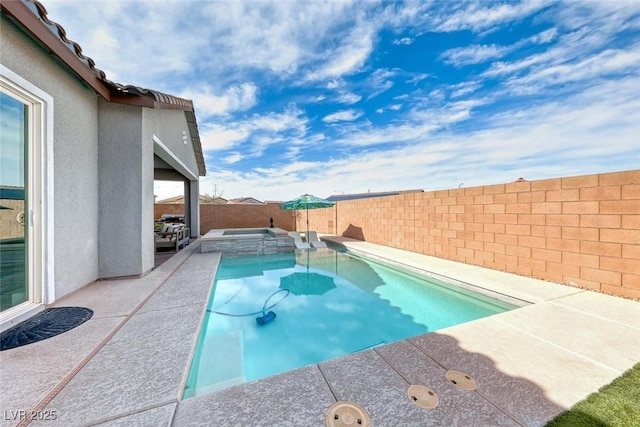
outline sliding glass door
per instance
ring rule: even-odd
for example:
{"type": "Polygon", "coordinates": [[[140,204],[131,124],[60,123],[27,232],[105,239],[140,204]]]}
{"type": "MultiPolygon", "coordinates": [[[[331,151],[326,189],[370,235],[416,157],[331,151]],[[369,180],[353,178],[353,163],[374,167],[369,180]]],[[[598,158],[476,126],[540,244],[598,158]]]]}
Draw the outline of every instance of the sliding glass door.
{"type": "Polygon", "coordinates": [[[43,263],[43,250],[44,236],[43,213],[44,153],[45,128],[51,120],[47,114],[52,115],[52,98],[47,94],[4,67],[0,64],[0,325],[4,328],[11,323],[27,317],[35,310],[41,309],[45,291],[43,263]]]}
{"type": "Polygon", "coordinates": [[[29,209],[27,197],[28,180],[29,118],[29,105],[3,91],[0,94],[0,257],[0,312],[30,300],[28,266],[29,262],[28,227],[25,227],[25,213],[29,209]]]}

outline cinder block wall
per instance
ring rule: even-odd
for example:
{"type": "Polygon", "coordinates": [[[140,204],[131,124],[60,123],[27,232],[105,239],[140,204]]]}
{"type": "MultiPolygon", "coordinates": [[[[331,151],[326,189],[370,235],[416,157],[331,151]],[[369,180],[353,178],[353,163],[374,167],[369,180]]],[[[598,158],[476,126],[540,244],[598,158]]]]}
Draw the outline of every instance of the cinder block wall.
{"type": "MultiPolygon", "coordinates": [[[[571,284],[629,298],[640,299],[640,170],[465,188],[338,202],[333,208],[309,210],[310,228],[322,232],[342,235],[388,246],[560,283],[571,284]]],[[[306,215],[303,211],[298,218],[298,230],[306,229],[306,215]]]]}
{"type": "MultiPolygon", "coordinates": [[[[240,228],[269,227],[270,223],[270,218],[274,218],[274,226],[287,230],[295,230],[295,212],[280,209],[279,203],[268,203],[260,205],[240,204],[200,204],[200,229],[203,234],[212,229],[229,228],[240,228]]],[[[184,204],[155,204],[154,210],[156,219],[160,218],[162,214],[184,214],[184,204]]]]}

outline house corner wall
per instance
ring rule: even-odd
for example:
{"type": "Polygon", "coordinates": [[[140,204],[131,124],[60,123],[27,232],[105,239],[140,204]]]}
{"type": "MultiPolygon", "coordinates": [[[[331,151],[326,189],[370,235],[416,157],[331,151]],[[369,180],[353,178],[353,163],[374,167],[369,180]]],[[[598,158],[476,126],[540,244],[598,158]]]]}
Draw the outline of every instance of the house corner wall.
{"type": "MultiPolygon", "coordinates": [[[[99,210],[100,214],[99,235],[99,268],[100,278],[118,277],[143,274],[153,267],[153,247],[146,243],[143,218],[147,204],[145,194],[149,193],[153,202],[153,154],[148,161],[142,134],[142,107],[137,107],[110,103],[100,100],[99,105],[99,210]]],[[[149,240],[154,239],[150,233],[149,240]]],[[[152,212],[153,204],[149,206],[152,212]]]]}
{"type": "Polygon", "coordinates": [[[200,224],[199,201],[199,181],[185,181],[185,193],[189,196],[184,200],[188,200],[190,206],[185,211],[189,216],[189,224],[191,236],[193,238],[197,238],[200,233],[200,224]]]}
{"type": "MultiPolygon", "coordinates": [[[[191,229],[191,236],[196,238],[199,234],[199,191],[198,168],[192,140],[189,136],[189,127],[184,112],[180,110],[154,109],[143,109],[143,141],[158,141],[163,145],[161,156],[170,156],[163,159],[174,168],[175,176],[181,176],[184,181],[184,192],[185,200],[188,200],[188,204],[185,208],[186,219],[191,229]]],[[[148,211],[150,220],[153,221],[154,215],[154,200],[152,192],[149,199],[148,211]]],[[[151,222],[148,229],[153,230],[151,222]]],[[[150,242],[154,238],[151,232],[150,242]]],[[[151,153],[151,160],[155,153],[151,153]]]]}

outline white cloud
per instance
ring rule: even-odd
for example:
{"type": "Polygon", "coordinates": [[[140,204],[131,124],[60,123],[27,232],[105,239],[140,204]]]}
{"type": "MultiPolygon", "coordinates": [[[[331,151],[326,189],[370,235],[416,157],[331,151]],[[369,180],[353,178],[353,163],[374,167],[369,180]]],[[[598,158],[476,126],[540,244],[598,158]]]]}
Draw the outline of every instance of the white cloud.
{"type": "Polygon", "coordinates": [[[410,78],[410,79],[406,81],[407,83],[416,84],[429,77],[429,74],[423,73],[419,73],[414,75],[410,78]]]}
{"type": "Polygon", "coordinates": [[[200,133],[201,143],[204,151],[215,150],[222,150],[230,148],[247,139],[250,134],[249,129],[241,127],[232,128],[222,124],[210,124],[206,123],[201,126],[200,133]]]}
{"type": "Polygon", "coordinates": [[[458,98],[472,93],[479,89],[482,86],[480,82],[476,81],[467,81],[454,85],[450,86],[451,91],[450,98],[458,98]]]}
{"type": "Polygon", "coordinates": [[[378,29],[368,21],[364,20],[359,20],[349,33],[342,38],[341,43],[338,47],[327,50],[324,54],[325,62],[318,69],[314,70],[308,74],[307,80],[322,80],[338,78],[343,76],[352,74],[361,69],[367,59],[373,50],[374,38],[378,29]]]}
{"type": "Polygon", "coordinates": [[[79,7],[77,2],[47,2],[51,19],[60,22],[109,77],[124,84],[135,84],[194,99],[209,175],[204,182],[220,182],[229,197],[250,194],[261,199],[287,199],[308,191],[325,196],[336,188],[349,192],[423,187],[428,189],[511,181],[520,176],[532,179],[637,167],[638,100],[633,97],[640,85],[640,47],[637,42],[622,44],[621,33],[635,35],[640,27],[640,2],[572,2],[540,1],[506,2],[372,2],[327,0],[308,2],[191,2],[187,8],[184,2],[94,2],[91,7],[79,7]],[[416,47],[405,44],[430,31],[474,31],[474,45],[450,50],[440,58],[456,66],[493,62],[484,74],[471,75],[467,81],[452,80],[433,69],[409,72],[378,64],[377,42],[392,33],[405,51],[416,47]],[[504,47],[485,36],[504,24],[526,24],[530,18],[544,31],[504,47]],[[296,102],[313,102],[308,111],[315,111],[337,101],[336,112],[312,123],[295,104],[283,108],[290,86],[296,86],[296,102]],[[254,170],[242,172],[232,170],[243,160],[266,152],[279,153],[254,170]],[[403,99],[380,104],[362,102],[359,93],[370,99],[387,90],[390,98],[396,82],[403,99]],[[391,113],[402,102],[402,115],[367,117],[363,110],[348,109],[357,102],[374,111],[391,113]],[[271,106],[261,102],[274,94],[284,95],[271,106]],[[535,101],[519,104],[530,92],[536,95],[535,101]],[[326,134],[311,129],[319,123],[326,134]],[[250,114],[253,107],[260,107],[261,114],[250,114]],[[400,87],[401,80],[414,86],[400,87]]]}
{"type": "Polygon", "coordinates": [[[328,115],[323,118],[322,117],[322,121],[326,123],[334,123],[344,121],[355,121],[363,115],[363,112],[351,109],[347,110],[338,111],[334,113],[328,115]]]}
{"type": "Polygon", "coordinates": [[[546,44],[551,42],[557,38],[558,32],[556,28],[551,28],[529,38],[529,42],[536,44],[546,44]]]}
{"type": "Polygon", "coordinates": [[[442,53],[439,58],[446,63],[454,65],[456,67],[482,63],[495,58],[500,58],[529,44],[546,44],[553,40],[557,34],[557,30],[553,28],[530,37],[521,40],[510,45],[498,45],[494,44],[488,45],[471,45],[463,47],[452,48],[442,53]]]}
{"type": "Polygon", "coordinates": [[[348,92],[344,92],[346,93],[341,93],[338,97],[337,101],[344,104],[350,105],[356,103],[362,99],[362,96],[354,93],[348,92]]]}
{"type": "MultiPolygon", "coordinates": [[[[530,179],[577,175],[585,173],[585,166],[590,173],[630,169],[636,168],[638,160],[637,124],[639,119],[640,99],[633,95],[640,82],[638,77],[630,77],[619,81],[606,83],[579,94],[550,103],[496,115],[486,123],[486,128],[461,134],[446,132],[430,135],[419,129],[420,125],[406,126],[405,130],[413,135],[412,144],[358,153],[330,161],[297,163],[284,167],[263,168],[250,173],[224,171],[225,183],[231,195],[246,188],[255,188],[254,198],[286,200],[307,192],[326,197],[336,188],[346,192],[359,192],[423,188],[427,190],[455,188],[462,182],[467,186],[511,182],[521,176],[530,179]]],[[[469,105],[457,104],[451,110],[465,111],[469,105]]]]}
{"type": "Polygon", "coordinates": [[[200,131],[201,139],[204,151],[215,150],[227,150],[238,146],[243,143],[250,141],[253,145],[242,152],[243,156],[259,156],[267,146],[276,143],[302,137],[307,133],[307,119],[301,110],[293,104],[280,113],[272,112],[264,114],[255,114],[241,120],[231,120],[225,123],[205,123],[200,131]]]}
{"type": "Polygon", "coordinates": [[[367,80],[366,85],[370,92],[367,98],[369,100],[386,91],[393,87],[394,81],[390,80],[398,74],[398,70],[392,70],[384,68],[380,68],[373,71],[367,80]]]}
{"type": "Polygon", "coordinates": [[[506,83],[512,93],[521,94],[537,93],[551,86],[592,81],[610,74],[639,74],[640,66],[640,45],[631,46],[626,50],[618,50],[610,49],[572,63],[566,63],[534,68],[522,76],[509,78],[506,83]]]}
{"type": "Polygon", "coordinates": [[[241,154],[237,152],[233,152],[227,156],[222,159],[223,162],[227,164],[231,164],[236,163],[244,158],[245,157],[241,154]]]}
{"type": "Polygon", "coordinates": [[[474,45],[463,47],[450,49],[441,54],[440,58],[444,60],[444,62],[459,67],[466,65],[481,63],[490,59],[502,57],[505,53],[510,52],[512,48],[493,44],[491,45],[474,45]]]}
{"type": "Polygon", "coordinates": [[[393,44],[396,45],[410,45],[414,43],[415,41],[415,39],[410,37],[404,37],[402,38],[393,40],[393,44]]]}
{"type": "Polygon", "coordinates": [[[258,88],[252,83],[242,83],[244,84],[230,86],[220,95],[213,94],[213,89],[207,84],[187,89],[180,94],[182,97],[193,100],[198,116],[206,117],[217,115],[224,115],[239,111],[244,111],[249,109],[257,104],[257,94],[258,88]]]}
{"type": "Polygon", "coordinates": [[[518,21],[534,13],[551,4],[552,0],[525,0],[525,1],[514,3],[502,3],[479,1],[460,3],[457,4],[458,10],[451,14],[447,11],[441,15],[434,17],[435,27],[437,31],[447,32],[465,30],[471,30],[478,32],[488,29],[498,24],[509,22],[518,21]]]}

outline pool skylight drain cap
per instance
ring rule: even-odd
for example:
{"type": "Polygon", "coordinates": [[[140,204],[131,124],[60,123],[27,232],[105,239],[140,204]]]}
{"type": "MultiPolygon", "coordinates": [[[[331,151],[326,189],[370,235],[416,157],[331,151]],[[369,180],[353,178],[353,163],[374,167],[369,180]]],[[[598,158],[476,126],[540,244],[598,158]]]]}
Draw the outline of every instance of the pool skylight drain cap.
{"type": "Polygon", "coordinates": [[[451,370],[446,373],[446,378],[454,385],[460,389],[470,391],[477,389],[477,384],[475,380],[469,375],[463,372],[458,371],[454,370],[451,370]]]}
{"type": "Polygon", "coordinates": [[[349,426],[360,427],[370,427],[371,425],[369,416],[363,408],[354,402],[346,401],[339,401],[332,405],[328,410],[325,417],[326,425],[328,427],[345,427],[349,426]]]}
{"type": "Polygon", "coordinates": [[[412,385],[408,388],[407,393],[412,402],[423,408],[429,409],[433,409],[439,405],[439,399],[436,393],[432,390],[424,386],[420,385],[412,385]]]}

